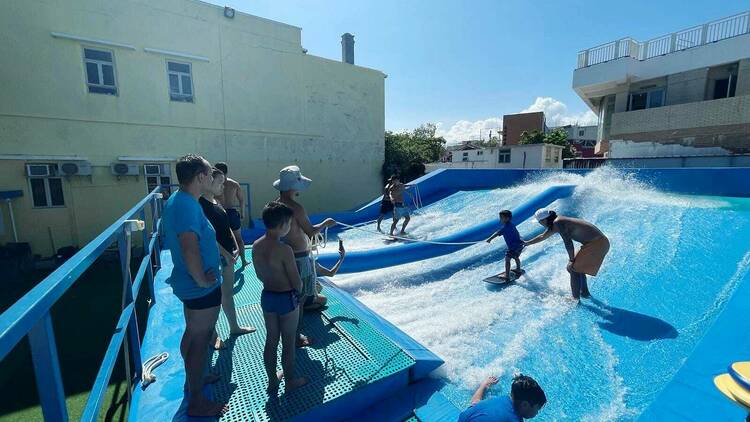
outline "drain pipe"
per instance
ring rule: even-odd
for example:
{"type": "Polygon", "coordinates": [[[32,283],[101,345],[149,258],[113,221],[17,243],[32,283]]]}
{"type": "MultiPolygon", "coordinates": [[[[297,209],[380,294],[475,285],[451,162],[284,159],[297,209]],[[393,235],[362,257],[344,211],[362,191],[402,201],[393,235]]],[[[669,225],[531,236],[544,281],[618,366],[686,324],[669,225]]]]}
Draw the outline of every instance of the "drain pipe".
{"type": "Polygon", "coordinates": [[[9,198],[6,200],[9,212],[10,220],[14,238],[14,242],[18,243],[18,238],[16,226],[14,216],[12,204],[12,200],[9,198]]]}

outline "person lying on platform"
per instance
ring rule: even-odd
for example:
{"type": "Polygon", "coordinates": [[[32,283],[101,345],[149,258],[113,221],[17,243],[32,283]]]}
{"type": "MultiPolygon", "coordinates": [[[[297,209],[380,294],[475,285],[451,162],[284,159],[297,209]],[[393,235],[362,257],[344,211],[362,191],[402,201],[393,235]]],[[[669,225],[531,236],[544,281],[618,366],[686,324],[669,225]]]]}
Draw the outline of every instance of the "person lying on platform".
{"type": "Polygon", "coordinates": [[[609,239],[594,225],[584,220],[568,217],[558,216],[554,210],[541,209],[536,211],[535,218],[546,230],[541,234],[530,240],[525,242],[527,246],[544,240],[556,233],[560,234],[569,257],[567,270],[570,274],[570,285],[573,298],[578,301],[581,297],[590,298],[586,275],[596,276],[610,247],[609,239]],[[581,248],[575,253],[573,241],[581,243],[581,248]]]}
{"type": "Polygon", "coordinates": [[[504,238],[507,248],[505,256],[505,275],[498,278],[511,281],[511,259],[515,261],[516,267],[513,271],[518,277],[522,272],[520,261],[520,254],[524,247],[524,242],[521,240],[520,235],[515,225],[512,221],[512,212],[509,210],[502,210],[499,214],[499,218],[503,226],[485,241],[490,244],[494,238],[501,236],[504,238]]]}
{"type": "Polygon", "coordinates": [[[279,202],[269,202],[262,211],[262,219],[266,229],[266,234],[254,242],[252,249],[252,262],[257,275],[264,285],[261,297],[261,306],[267,333],[263,355],[264,364],[268,378],[268,392],[276,391],[283,376],[286,380],[285,389],[290,390],[308,383],[305,377],[294,377],[297,328],[300,310],[299,297],[303,284],[298,272],[292,248],[280,240],[289,233],[294,213],[292,209],[279,202]],[[276,373],[277,350],[280,338],[282,345],[282,353],[281,362],[283,371],[276,373]]]}
{"type": "MultiPolygon", "coordinates": [[[[332,277],[336,275],[345,258],[346,252],[342,240],[339,238],[339,258],[338,260],[331,269],[322,266],[316,260],[316,275],[320,275],[330,277],[332,277]]],[[[321,294],[322,287],[320,283],[316,281],[316,295],[308,297],[303,308],[306,310],[318,310],[327,304],[327,297],[321,294]]]]}
{"type": "Polygon", "coordinates": [[[513,378],[510,396],[502,396],[484,400],[484,395],[490,386],[497,384],[498,378],[492,376],[483,381],[472,397],[470,406],[460,414],[458,422],[518,422],[535,417],[547,401],[545,393],[535,380],[531,377],[520,374],[513,378]]]}

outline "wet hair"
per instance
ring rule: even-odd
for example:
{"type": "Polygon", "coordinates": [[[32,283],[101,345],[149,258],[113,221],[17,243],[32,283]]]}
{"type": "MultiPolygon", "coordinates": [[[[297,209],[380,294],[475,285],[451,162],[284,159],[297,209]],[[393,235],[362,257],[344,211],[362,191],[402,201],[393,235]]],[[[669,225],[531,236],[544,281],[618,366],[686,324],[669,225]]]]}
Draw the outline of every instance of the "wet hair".
{"type": "Polygon", "coordinates": [[[274,229],[279,227],[291,219],[293,215],[293,210],[284,204],[279,202],[274,201],[267,203],[262,212],[262,220],[267,229],[274,229]]]}
{"type": "Polygon", "coordinates": [[[541,407],[545,405],[547,401],[545,393],[536,381],[531,377],[521,374],[519,374],[513,377],[511,388],[511,397],[514,402],[526,401],[532,406],[537,405],[541,407]]]}
{"type": "Polygon", "coordinates": [[[504,210],[500,211],[499,215],[507,217],[509,220],[512,219],[512,213],[511,211],[506,209],[507,210],[504,210]]]}
{"type": "Polygon", "coordinates": [[[227,175],[228,173],[228,167],[226,163],[224,162],[217,162],[215,165],[215,167],[221,171],[224,175],[227,175]]]}
{"type": "Polygon", "coordinates": [[[210,167],[202,156],[192,154],[188,154],[178,159],[176,166],[176,173],[178,181],[181,185],[187,185],[193,182],[197,175],[203,173],[207,173],[210,171],[210,167]]]}
{"type": "Polygon", "coordinates": [[[215,178],[216,177],[220,175],[225,177],[225,173],[223,171],[216,167],[212,167],[211,175],[215,178]]]}
{"type": "Polygon", "coordinates": [[[557,215],[555,211],[550,211],[550,213],[548,217],[544,220],[545,224],[545,227],[552,227],[553,224],[555,219],[557,218],[557,215]]]}

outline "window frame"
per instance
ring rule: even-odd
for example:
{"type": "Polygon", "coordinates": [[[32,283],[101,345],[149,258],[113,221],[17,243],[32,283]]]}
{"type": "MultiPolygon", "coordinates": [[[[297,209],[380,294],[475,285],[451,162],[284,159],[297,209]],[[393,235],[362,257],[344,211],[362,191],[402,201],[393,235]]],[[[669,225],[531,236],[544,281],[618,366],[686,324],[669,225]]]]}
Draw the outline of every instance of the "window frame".
{"type": "Polygon", "coordinates": [[[506,164],[511,162],[511,149],[498,149],[498,163],[501,164],[506,164]],[[501,157],[507,157],[502,160],[501,161],[501,157]]]}
{"type": "Polygon", "coordinates": [[[184,62],[171,59],[165,59],[167,75],[167,85],[170,101],[185,103],[195,103],[195,93],[192,66],[192,62],[184,62]],[[182,79],[183,74],[189,76],[190,80],[190,86],[191,94],[184,94],[182,79]],[[189,72],[187,73],[179,71],[174,71],[168,68],[170,63],[182,65],[187,65],[189,72]],[[171,88],[170,77],[173,73],[177,78],[180,93],[173,93],[171,88]]]}
{"type": "Polygon", "coordinates": [[[94,46],[82,44],[81,52],[83,64],[83,71],[85,84],[87,93],[92,94],[97,94],[115,96],[119,96],[119,87],[116,60],[114,50],[103,48],[98,46],[94,46]],[[90,59],[86,57],[86,50],[105,52],[109,53],[113,61],[109,62],[95,59],[90,59]],[[93,84],[89,82],[88,75],[88,68],[86,64],[90,62],[96,64],[100,83],[98,84],[93,84]],[[104,84],[104,76],[102,68],[102,64],[108,64],[112,66],[113,80],[114,85],[108,85],[104,84]],[[114,92],[97,92],[91,91],[91,87],[103,89],[114,89],[114,92]]]}
{"type": "Polygon", "coordinates": [[[28,181],[31,203],[33,209],[63,208],[66,208],[65,194],[63,184],[63,177],[57,176],[48,176],[44,177],[36,176],[27,177],[28,181]],[[32,180],[43,180],[44,185],[46,205],[36,205],[34,198],[34,192],[32,184],[32,180]],[[49,183],[49,179],[55,179],[60,181],[60,190],[62,194],[62,205],[52,205],[52,195],[49,183]]]}
{"type": "Polygon", "coordinates": [[[637,90],[629,93],[628,100],[628,104],[627,111],[633,111],[644,110],[653,108],[657,108],[665,106],[666,102],[666,87],[655,87],[645,90],[637,90]],[[633,95],[641,95],[646,94],[645,103],[645,107],[634,110],[633,107],[633,95]],[[657,92],[661,92],[661,103],[657,106],[651,106],[652,95],[657,92]]]}

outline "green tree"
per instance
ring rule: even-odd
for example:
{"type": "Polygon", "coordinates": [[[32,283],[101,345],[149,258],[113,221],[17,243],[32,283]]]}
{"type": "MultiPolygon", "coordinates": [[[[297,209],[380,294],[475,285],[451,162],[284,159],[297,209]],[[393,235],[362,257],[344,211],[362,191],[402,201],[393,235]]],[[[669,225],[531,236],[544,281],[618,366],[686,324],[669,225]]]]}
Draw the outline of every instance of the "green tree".
{"type": "Polygon", "coordinates": [[[382,169],[382,173],[384,180],[395,172],[400,173],[403,181],[410,181],[423,175],[425,171],[425,163],[438,161],[445,152],[445,146],[446,142],[444,138],[436,136],[437,128],[433,123],[426,123],[410,132],[395,133],[390,131],[385,131],[385,159],[382,169]]]}
{"type": "Polygon", "coordinates": [[[520,138],[520,144],[535,144],[544,143],[562,146],[563,147],[562,156],[564,158],[575,158],[575,151],[567,139],[567,133],[563,128],[559,128],[546,133],[535,130],[531,132],[522,131],[520,138]]]}

